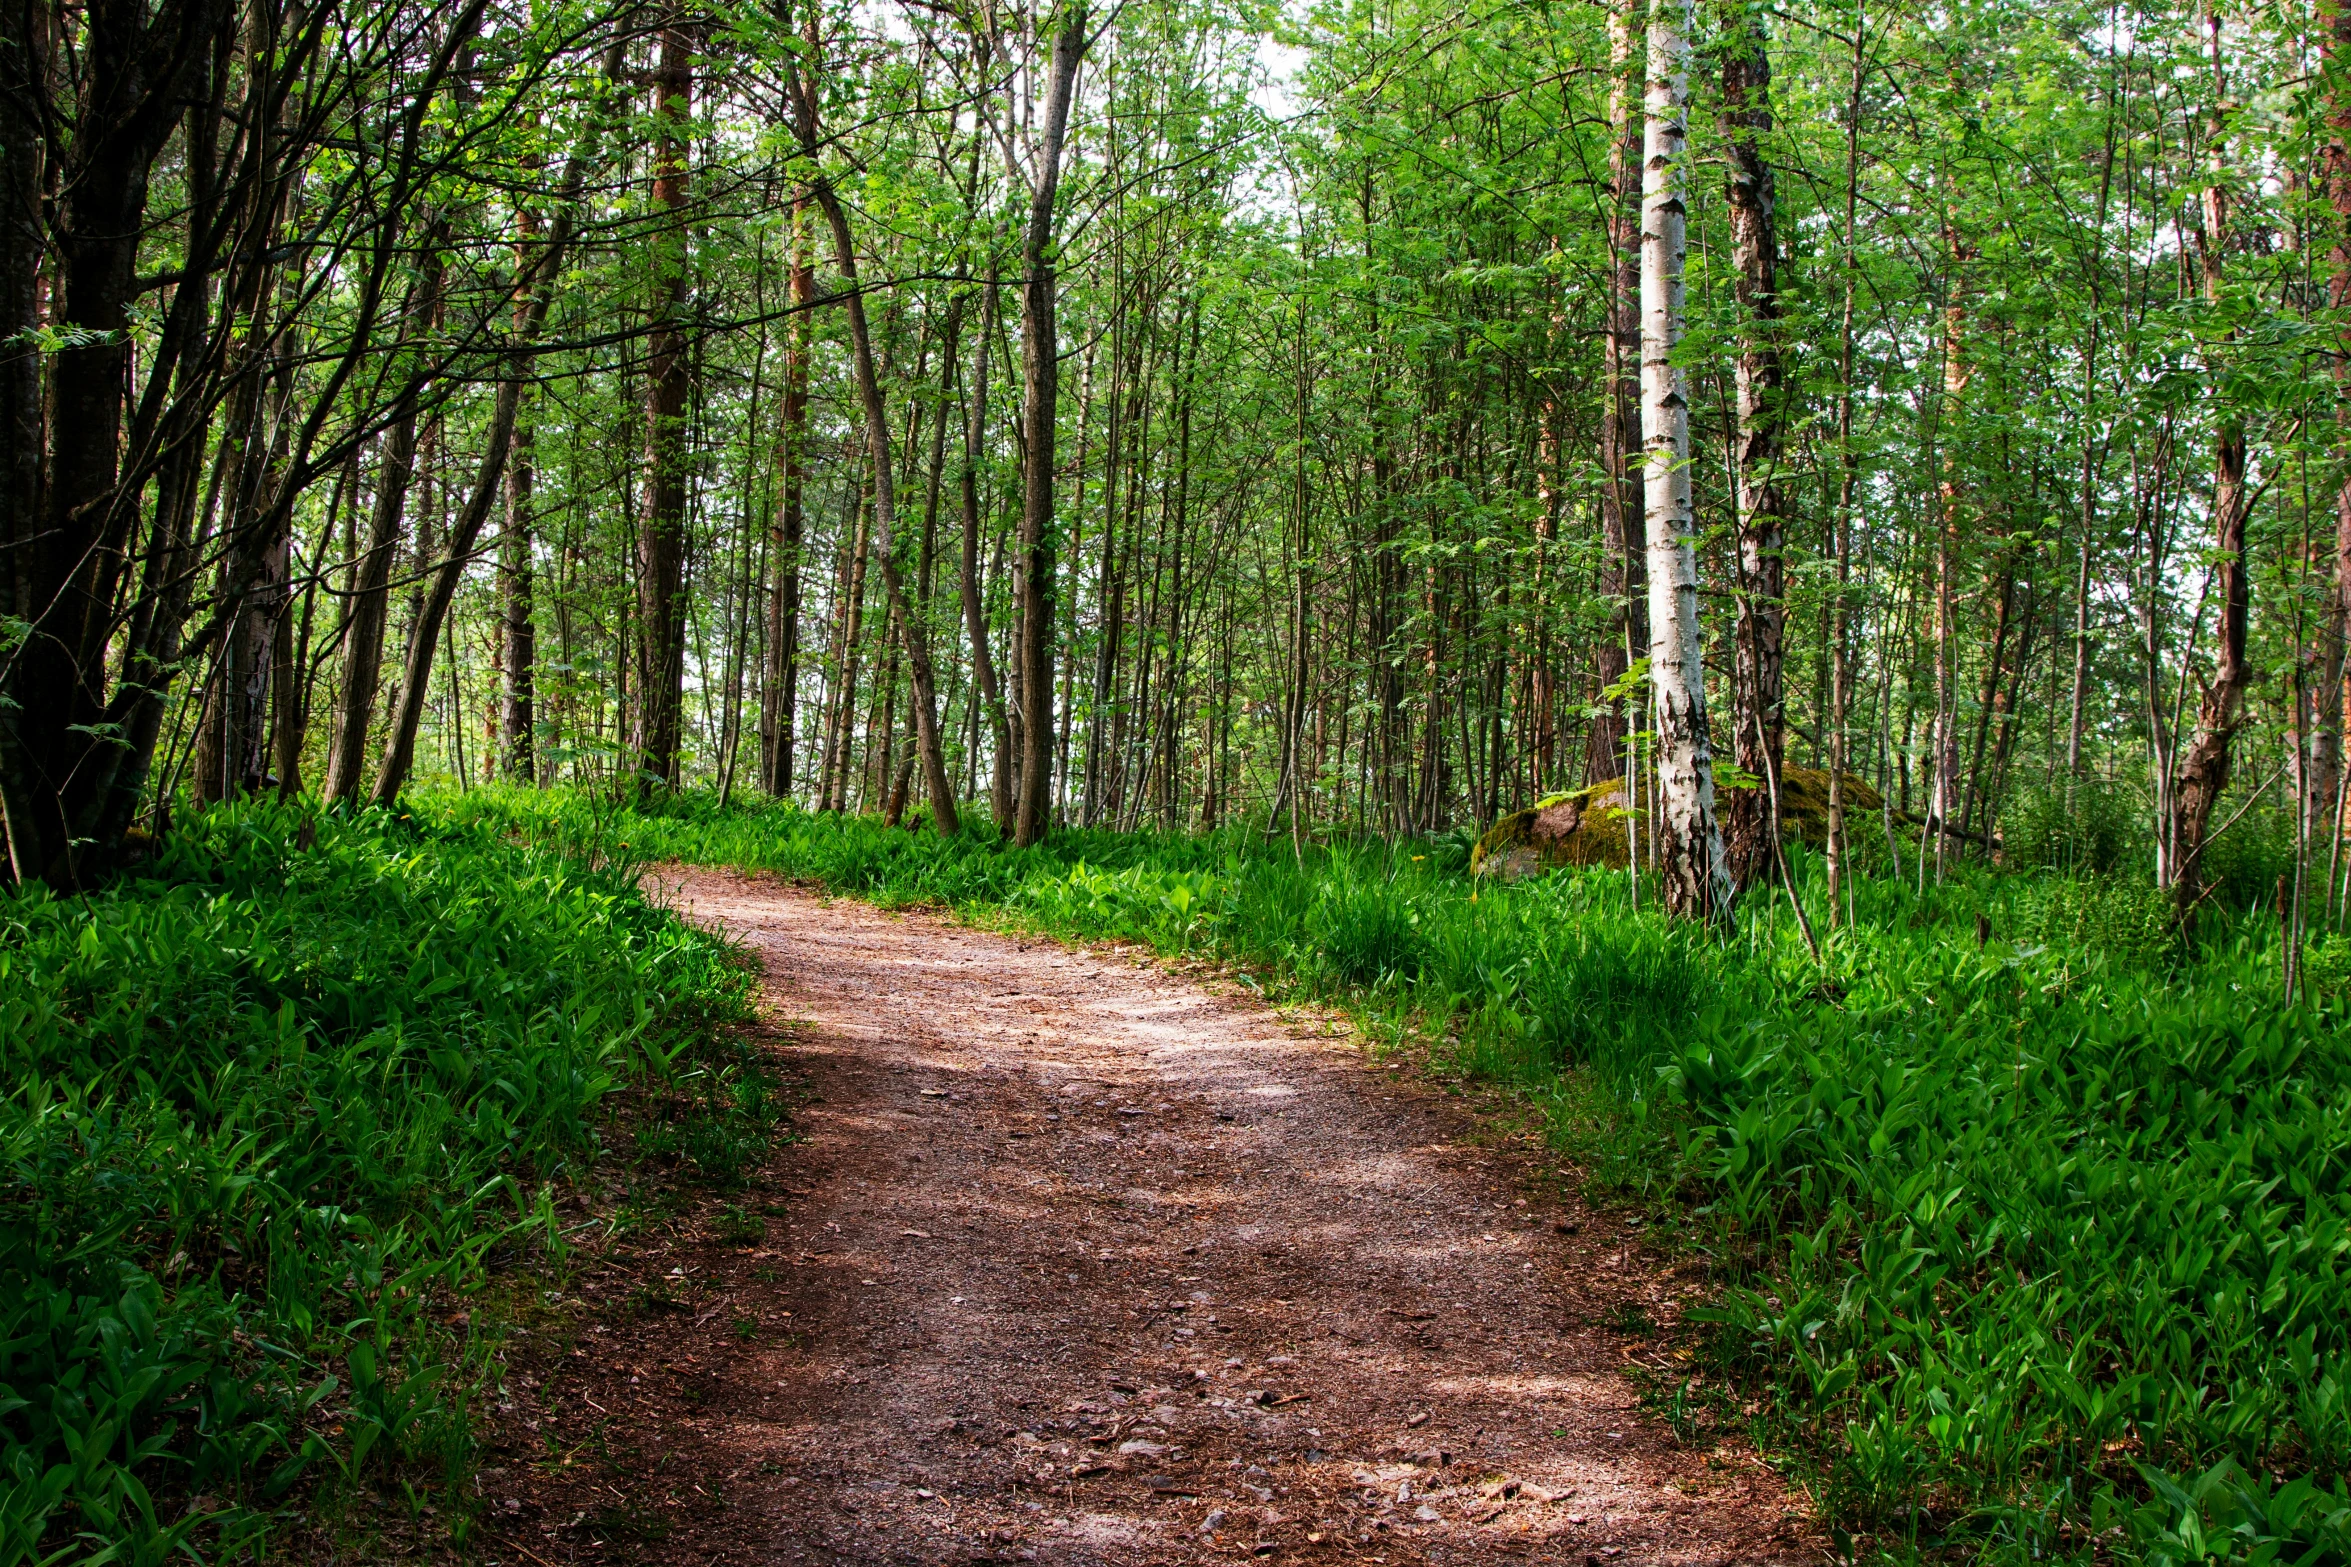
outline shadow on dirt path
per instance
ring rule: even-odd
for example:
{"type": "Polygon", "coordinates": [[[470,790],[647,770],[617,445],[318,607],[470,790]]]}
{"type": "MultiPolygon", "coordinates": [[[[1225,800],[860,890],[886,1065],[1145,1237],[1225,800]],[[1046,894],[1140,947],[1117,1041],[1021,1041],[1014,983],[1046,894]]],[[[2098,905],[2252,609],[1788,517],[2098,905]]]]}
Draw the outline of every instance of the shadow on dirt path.
{"type": "Polygon", "coordinates": [[[806,1084],[796,1143],[770,1164],[766,1230],[708,1226],[604,1260],[592,1325],[513,1362],[506,1436],[519,1453],[484,1471],[489,1561],[739,1563],[1542,1562],[1739,1564],[1813,1558],[1779,1482],[1750,1460],[1685,1451],[1636,1413],[1621,1339],[1597,1323],[1655,1277],[1632,1237],[1604,1218],[1524,1200],[1517,1158],[1462,1145],[1460,1112],[1368,1065],[1357,1046],[1135,962],[832,900],[729,872],[670,869],[660,881],[674,907],[740,942],[764,964],[781,1066],[806,1084]]]}

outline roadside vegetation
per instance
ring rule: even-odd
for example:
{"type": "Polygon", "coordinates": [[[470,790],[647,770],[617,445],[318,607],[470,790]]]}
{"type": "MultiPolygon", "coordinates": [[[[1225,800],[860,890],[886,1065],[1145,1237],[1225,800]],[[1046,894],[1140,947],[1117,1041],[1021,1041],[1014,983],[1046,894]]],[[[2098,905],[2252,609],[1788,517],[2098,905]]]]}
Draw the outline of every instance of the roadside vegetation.
{"type": "Polygon", "coordinates": [[[1953,1547],[1994,1560],[2341,1562],[2351,1550],[2351,1420],[2344,1367],[2351,1327],[2351,1062],[2341,1045],[2348,971],[2339,937],[2312,945],[2300,998],[2284,998],[2277,914],[2254,895],[2288,848],[2245,833],[2225,874],[2240,901],[2206,908],[2192,949],[2179,942],[2170,899],[2100,848],[2104,800],[2026,815],[2015,857],[2052,863],[2008,872],[1965,863],[1921,889],[1912,863],[1849,879],[1850,907],[1831,929],[1818,858],[1792,845],[1791,868],[1822,949],[1815,959],[1781,889],[1753,893],[1730,940],[1631,903],[1623,871],[1564,873],[1508,886],[1471,883],[1466,838],[1307,845],[1242,830],[1197,837],[1071,832],[1016,850],[977,830],[950,841],[865,819],[689,796],[647,814],[558,793],[479,790],[442,806],[458,820],[585,859],[638,857],[736,865],[890,905],[945,905],[975,919],[1218,959],[1267,993],[1342,1002],[1375,1038],[1425,1049],[1438,1071],[1512,1084],[1545,1112],[1555,1142],[1607,1197],[1646,1205],[1710,1261],[1714,1288],[1683,1343],[1685,1374],[1651,1395],[1687,1438],[1742,1431],[1808,1483],[1841,1549],[1901,1556],[1953,1547]]]}
{"type": "MultiPolygon", "coordinates": [[[[501,1267],[538,1262],[563,1245],[552,1192],[597,1153],[600,1121],[622,1090],[650,1083],[684,1104],[705,1045],[749,1016],[749,977],[720,943],[646,903],[628,860],[506,840],[446,813],[326,815],[291,806],[239,805],[193,814],[130,874],[102,891],[58,898],[35,883],[0,894],[0,1037],[8,1091],[0,1113],[0,1562],[212,1560],[261,1553],[294,1522],[329,1536],[404,1529],[465,1546],[476,1405],[487,1392],[498,1325],[477,1310],[479,1292],[501,1267]]],[[[686,1112],[642,1135],[647,1157],[739,1159],[722,1118],[686,1112]]]]}
{"type": "Polygon", "coordinates": [[[2276,911],[2259,896],[2292,846],[2244,833],[2189,944],[2094,799],[2020,811],[2006,870],[1966,862],[1922,883],[1909,860],[1854,877],[1832,924],[1818,857],[1790,846],[1818,957],[1781,889],[1754,889],[1730,938],[1664,916],[1616,870],[1571,871],[1509,885],[1469,878],[1467,835],[1398,842],[1065,831],[1023,850],[979,827],[952,841],[862,818],[689,794],[643,811],[584,793],[490,788],[349,816],[258,804],[197,813],[110,889],[60,898],[31,885],[0,903],[0,1032],[8,1057],[0,1562],[266,1553],[294,1503],[352,1534],[402,1526],[467,1542],[466,1477],[500,1328],[486,1283],[562,1252],[555,1194],[619,1137],[628,1157],[734,1179],[776,1122],[759,1076],[722,1045],[750,1013],[746,971],[639,891],[641,868],[668,859],[767,871],[843,894],[1214,961],[1266,994],[1343,1004],[1376,1042],[1522,1095],[1598,1198],[1641,1206],[1709,1266],[1710,1288],[1649,1399],[1687,1440],[1744,1435],[1810,1487],[1833,1537],[1855,1557],[1981,1553],[1989,1559],[2335,1562],[2351,1550],[2351,1425],[2342,1370],[2351,1324],[2351,1066],[2341,1045],[2351,960],[2341,936],[2314,934],[2289,1002],[2276,911]],[[651,1112],[618,1130],[616,1106],[642,1089],[651,1112]]]}

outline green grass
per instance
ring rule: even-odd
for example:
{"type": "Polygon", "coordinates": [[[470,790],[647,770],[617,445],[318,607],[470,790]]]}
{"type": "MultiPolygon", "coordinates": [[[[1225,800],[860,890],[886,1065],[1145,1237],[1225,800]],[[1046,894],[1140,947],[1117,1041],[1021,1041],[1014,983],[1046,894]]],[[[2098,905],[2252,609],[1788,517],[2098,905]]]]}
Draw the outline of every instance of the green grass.
{"type": "MultiPolygon", "coordinates": [[[[1292,848],[1247,832],[1200,838],[1072,832],[1017,852],[974,832],[958,843],[770,805],[721,812],[696,797],[644,816],[550,795],[484,794],[449,806],[463,818],[571,849],[763,868],[883,903],[944,903],[977,918],[1216,956],[1267,990],[1341,1000],[1379,1037],[1425,1040],[1439,1069],[1515,1083],[1549,1114],[1555,1139],[1615,1197],[1648,1205],[1713,1266],[1681,1378],[1655,1389],[1664,1414],[1695,1439],[1738,1423],[1812,1486],[1826,1525],[1874,1551],[2024,1560],[2351,1562],[2351,1283],[2351,1073],[2340,993],[2283,1004],[2274,921],[2265,912],[2214,913],[2192,960],[2173,943],[2161,899],[2127,876],[1999,875],[1969,866],[1921,895],[1904,875],[1863,879],[1817,966],[1777,894],[1750,898],[1738,937],[1724,944],[1631,908],[1622,872],[1471,890],[1459,842],[1292,848]]],[[[1798,874],[1823,924],[1818,866],[1799,852],[1798,874]]]]}
{"type": "Polygon", "coordinates": [[[488,1346],[461,1306],[497,1261],[560,1244],[546,1184],[594,1154],[599,1107],[624,1083],[680,1076],[716,1025],[748,1016],[748,978],[720,944],[645,904],[626,860],[587,861],[438,816],[305,819],[297,808],[254,805],[192,815],[152,862],[108,891],[71,898],[0,894],[0,1567],[114,1550],[122,1563],[261,1552],[280,1509],[365,1484],[421,1503],[430,1494],[462,1542],[470,1402],[484,1375],[488,1346]]]}

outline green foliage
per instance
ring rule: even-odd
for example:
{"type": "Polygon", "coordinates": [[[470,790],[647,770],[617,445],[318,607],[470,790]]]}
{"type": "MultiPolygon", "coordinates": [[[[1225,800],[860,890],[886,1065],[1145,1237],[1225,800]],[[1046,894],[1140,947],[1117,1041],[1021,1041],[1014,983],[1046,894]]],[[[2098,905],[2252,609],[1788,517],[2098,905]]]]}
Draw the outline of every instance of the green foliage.
{"type": "Polygon", "coordinates": [[[2002,845],[2005,861],[2015,868],[2057,870],[2082,875],[2106,876],[2133,866],[2144,856],[2146,804],[2125,788],[2096,779],[2080,779],[2068,787],[2026,788],[2002,816],[2002,845]]]}
{"type": "Polygon", "coordinates": [[[2337,996],[2351,989],[2351,939],[2338,932],[2329,932],[2321,936],[2314,936],[2305,947],[2302,962],[2302,977],[2309,991],[2314,996],[2337,996]]]}
{"type": "Polygon", "coordinates": [[[646,1122],[636,1130],[636,1150],[646,1158],[686,1167],[701,1183],[720,1188],[736,1188],[773,1143],[780,1111],[757,1056],[748,1044],[736,1042],[731,1050],[707,1040],[689,1067],[678,1072],[646,1122]]]}
{"type": "Polygon", "coordinates": [[[2229,795],[2214,825],[2225,829],[2209,842],[2202,858],[2203,879],[2213,888],[2213,899],[2236,909],[2261,904],[2273,904],[2279,878],[2292,876],[2295,862],[2294,821],[2289,808],[2252,807],[2230,822],[2240,802],[2229,795]]]}
{"type": "Polygon", "coordinates": [[[1308,966],[1313,975],[1334,986],[1363,989],[1391,980],[1416,977],[1425,956],[1418,912],[1409,896],[1390,881],[1356,874],[1354,864],[1340,859],[1318,889],[1306,915],[1308,966]]]}
{"type": "MultiPolygon", "coordinates": [[[[2122,876],[1997,874],[1969,865],[1921,894],[1905,878],[1863,879],[1816,967],[1777,888],[1751,891],[1728,944],[1631,907],[1621,871],[1472,888],[1430,844],[1292,846],[1249,833],[1206,839],[1073,833],[1015,852],[978,833],[956,843],[770,806],[722,814],[692,797],[653,817],[605,820],[611,840],[686,858],[736,859],[886,901],[946,901],[970,914],[1217,955],[1262,985],[1345,1000],[1376,1035],[1416,1027],[1444,1065],[1519,1081],[1551,1116],[1555,1139],[1612,1189],[1656,1203],[1718,1261],[1719,1293],[1700,1311],[1697,1373],[1744,1389],[1756,1435],[1813,1474],[1825,1521],[1838,1531],[1964,1544],[1995,1559],[2091,1559],[2091,1540],[2145,1561],[2323,1562],[2345,1560],[2351,1440],[2351,1060],[2339,1049],[2340,1011],[2280,1003],[2275,924],[2265,913],[2212,916],[2193,959],[2171,942],[2168,901],[2122,876]]],[[[538,793],[467,797],[462,810],[511,832],[576,836],[584,804],[538,793]]],[[[1689,1428],[1736,1415],[1739,1400],[1696,1397],[1685,1381],[1674,1405],[1689,1428]]],[[[1819,862],[1798,849],[1792,869],[1823,927],[1819,862]]],[[[2313,946],[2314,991],[2341,965],[2323,940],[2313,946]]]]}
{"type": "Polygon", "coordinates": [[[508,843],[479,828],[374,812],[307,823],[291,808],[250,805],[195,814],[135,881],[65,900],[31,887],[0,899],[0,1487],[0,1564],[40,1559],[72,1539],[114,1545],[132,1562],[253,1539],[305,1472],[353,1477],[393,1465],[445,1482],[469,1453],[465,1396],[479,1348],[430,1314],[451,1295],[474,1287],[498,1251],[553,1234],[543,1182],[592,1151],[597,1106],[623,1081],[662,1074],[716,1022],[745,1015],[747,981],[718,944],[644,902],[626,860],[592,866],[558,848],[508,843]]]}
{"type": "Polygon", "coordinates": [[[2154,962],[2179,945],[2179,921],[2172,897],[2142,879],[2054,876],[2030,881],[2017,890],[2013,905],[2017,934],[2023,939],[2068,947],[2084,956],[2141,964],[2154,962]]]}

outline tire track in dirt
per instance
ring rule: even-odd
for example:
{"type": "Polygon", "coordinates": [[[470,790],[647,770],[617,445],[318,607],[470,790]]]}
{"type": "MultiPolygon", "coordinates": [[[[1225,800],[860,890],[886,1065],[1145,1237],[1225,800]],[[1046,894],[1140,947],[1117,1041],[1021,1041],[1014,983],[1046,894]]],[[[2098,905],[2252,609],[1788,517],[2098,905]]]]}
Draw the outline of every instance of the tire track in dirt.
{"type": "Polygon", "coordinates": [[[586,1469],[493,1516],[501,1536],[537,1562],[964,1563],[1426,1562],[1745,1563],[1805,1558],[1796,1508],[1752,1460],[1683,1451],[1636,1412],[1620,1339],[1595,1323],[1651,1282],[1632,1235],[1593,1215],[1522,1199],[1515,1159],[1459,1145],[1460,1112],[1368,1065],[1351,1040],[1311,1037],[1253,999],[1216,994],[1144,964],[816,896],[725,871],[671,871],[661,878],[672,905],[760,958],[774,1015],[795,1020],[778,1053],[812,1095],[772,1173],[796,1198],[756,1245],[705,1236],[660,1276],[698,1281],[697,1309],[595,1346],[606,1372],[601,1445],[636,1455],[621,1506],[588,1507],[586,1469]]]}

